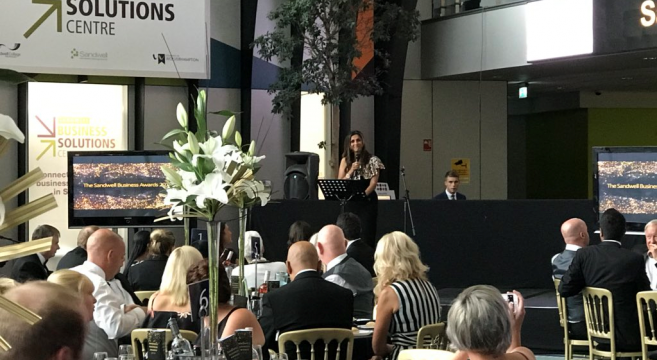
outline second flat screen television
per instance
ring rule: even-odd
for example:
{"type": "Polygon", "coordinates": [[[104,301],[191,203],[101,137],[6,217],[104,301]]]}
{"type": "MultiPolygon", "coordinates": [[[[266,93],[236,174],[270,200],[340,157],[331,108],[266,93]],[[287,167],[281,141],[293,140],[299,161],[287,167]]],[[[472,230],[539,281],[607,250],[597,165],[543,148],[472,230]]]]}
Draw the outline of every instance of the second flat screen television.
{"type": "Polygon", "coordinates": [[[182,222],[174,222],[168,221],[154,222],[155,219],[165,216],[170,207],[164,204],[166,179],[160,167],[170,165],[168,151],[113,151],[109,152],[68,152],[69,216],[69,227],[76,228],[92,225],[111,227],[149,227],[182,226],[182,222]]]}

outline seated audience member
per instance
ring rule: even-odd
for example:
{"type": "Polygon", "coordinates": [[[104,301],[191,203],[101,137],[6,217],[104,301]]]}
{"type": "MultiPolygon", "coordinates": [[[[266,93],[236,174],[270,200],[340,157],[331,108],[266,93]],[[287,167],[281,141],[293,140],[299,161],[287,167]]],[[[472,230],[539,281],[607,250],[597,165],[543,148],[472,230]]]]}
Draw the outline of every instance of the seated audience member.
{"type": "Polygon", "coordinates": [[[445,190],[434,197],[435,200],[466,200],[466,196],[464,194],[457,192],[460,184],[459,174],[455,171],[451,170],[445,174],[445,179],[444,183],[445,187],[445,190]]]}
{"type": "Polygon", "coordinates": [[[71,269],[88,277],[94,285],[94,291],[93,295],[97,301],[94,310],[94,325],[89,327],[88,333],[85,339],[85,352],[88,348],[90,353],[99,352],[107,352],[109,357],[116,357],[118,353],[118,339],[130,334],[132,330],[140,327],[146,317],[146,308],[136,305],[130,295],[115,278],[124,262],[125,256],[125,245],[122,238],[117,234],[108,229],[99,229],[90,236],[87,246],[88,260],[81,265],[71,269]]]}
{"type": "Polygon", "coordinates": [[[41,225],[36,228],[32,234],[32,240],[42,239],[43,238],[52,237],[52,241],[51,248],[47,251],[19,258],[14,260],[11,274],[11,278],[20,283],[32,280],[46,280],[50,273],[46,266],[46,262],[55,255],[59,247],[59,242],[60,232],[52,226],[48,225],[41,225]]]}
{"type": "Polygon", "coordinates": [[[89,236],[94,232],[100,228],[97,226],[89,226],[80,230],[77,237],[77,247],[65,254],[59,262],[57,266],[57,270],[65,269],[69,269],[76,266],[81,265],[87,259],[87,255],[86,246],[89,236]]]}
{"type": "Polygon", "coordinates": [[[79,296],[62,286],[42,281],[35,281],[14,288],[7,291],[4,296],[38,314],[42,319],[33,325],[31,325],[5,310],[0,309],[0,334],[12,347],[7,351],[0,351],[0,360],[72,360],[81,359],[85,336],[86,324],[82,311],[84,307],[79,296]]]}
{"type": "Polygon", "coordinates": [[[177,319],[180,329],[191,330],[197,333],[201,330],[198,321],[194,322],[191,316],[191,306],[186,281],[186,276],[189,269],[202,260],[202,255],[198,250],[190,246],[182,246],[174,250],[168,260],[162,277],[162,281],[159,290],[152,295],[149,302],[148,308],[151,313],[146,319],[144,327],[149,328],[166,328],[169,318],[173,317],[177,319]]]}
{"type": "Polygon", "coordinates": [[[133,237],[133,242],[131,247],[130,254],[124,268],[123,275],[128,278],[130,270],[133,266],[142,262],[147,259],[149,254],[148,250],[148,246],[150,242],[150,238],[151,232],[147,230],[140,230],[135,233],[133,237]]]}
{"type": "Polygon", "coordinates": [[[475,359],[480,360],[535,360],[534,354],[527,348],[521,346],[521,327],[525,314],[524,301],[520,293],[516,291],[512,292],[517,296],[518,304],[505,302],[499,291],[495,287],[484,285],[477,285],[466,289],[454,300],[448,313],[447,326],[447,335],[452,344],[458,351],[455,356],[455,360],[475,359]]]}
{"type": "Polygon", "coordinates": [[[377,313],[372,343],[374,354],[379,357],[386,357],[393,360],[397,358],[400,350],[414,348],[416,344],[417,333],[421,327],[440,322],[440,303],[437,290],[427,279],[428,267],[421,262],[419,249],[416,243],[404,233],[397,231],[384,235],[376,245],[374,269],[379,279],[374,293],[378,295],[377,313]]]}
{"type": "Polygon", "coordinates": [[[656,220],[652,220],[646,224],[644,230],[646,242],[647,252],[644,253],[645,265],[645,270],[652,290],[657,290],[657,218],[656,220]]]}
{"type": "Polygon", "coordinates": [[[298,241],[308,241],[313,233],[310,224],[304,221],[296,221],[291,225],[289,229],[288,240],[287,245],[290,246],[298,241]]]}
{"type": "Polygon", "coordinates": [[[347,254],[352,258],[358,262],[369,271],[372,277],[376,276],[373,269],[374,259],[374,249],[368,245],[365,241],[361,240],[361,225],[360,220],[356,214],[348,212],[340,214],[336,222],[336,225],[341,228],[347,241],[347,254]]]}
{"type": "MultiPolygon", "coordinates": [[[[264,252],[264,240],[257,231],[247,231],[245,234],[245,241],[244,258],[247,263],[244,267],[246,281],[249,288],[258,288],[264,281],[264,276],[266,271],[270,271],[270,276],[269,280],[274,280],[276,272],[287,272],[286,265],[282,262],[270,262],[263,256],[264,252]],[[255,256],[252,246],[254,237],[260,238],[259,256],[255,256]],[[256,266],[257,268],[257,280],[256,277],[256,266]]],[[[240,268],[236,267],[232,272],[232,276],[240,276],[240,268]]]]}
{"type": "MultiPolygon", "coordinates": [[[[217,316],[218,322],[218,328],[217,332],[219,337],[222,338],[235,334],[235,330],[242,329],[249,327],[253,328],[253,345],[263,345],[265,341],[263,331],[255,316],[247,309],[235,307],[229,304],[231,293],[229,280],[223,264],[219,264],[219,281],[218,285],[219,289],[218,308],[217,316]]],[[[205,259],[190,268],[187,274],[187,283],[189,284],[204,280],[209,278],[208,260],[205,259]]]]}
{"type": "MultiPolygon", "coordinates": [[[[302,241],[293,244],[289,249],[286,265],[290,276],[291,282],[282,288],[266,293],[262,299],[260,323],[265,334],[264,354],[268,349],[277,350],[277,334],[289,331],[317,328],[338,328],[351,329],[352,325],[353,303],[353,295],[351,291],[329,282],[323,279],[318,272],[321,267],[317,251],[313,245],[308,242],[302,241]]],[[[286,351],[291,359],[296,357],[296,351],[293,344],[287,344],[286,351]]],[[[310,358],[308,353],[302,352],[302,359],[310,358]]]]}
{"type": "MultiPolygon", "coordinates": [[[[219,231],[221,240],[219,252],[223,256],[226,252],[225,253],[226,248],[230,246],[232,242],[232,233],[229,226],[225,222],[221,222],[219,231]]],[[[200,251],[204,259],[208,259],[208,242],[206,238],[202,240],[193,242],[191,245],[196,248],[200,251]]]]}
{"type": "Polygon", "coordinates": [[[134,291],[147,290],[155,290],[159,288],[162,280],[162,275],[167,262],[168,257],[175,245],[175,236],[171,231],[162,229],[156,229],[150,235],[150,241],[148,249],[149,254],[147,259],[138,264],[132,266],[128,275],[128,279],[134,291]]]}
{"type": "MultiPolygon", "coordinates": [[[[580,219],[574,218],[568,220],[561,225],[561,232],[566,246],[564,251],[554,256],[552,260],[553,277],[556,279],[561,279],[569,267],[577,251],[589,244],[589,237],[586,224],[580,219]]],[[[568,330],[571,338],[583,340],[588,339],[587,330],[584,315],[583,299],[580,293],[579,295],[566,298],[566,303],[568,319],[568,330]]]]}
{"type": "MultiPolygon", "coordinates": [[[[48,282],[58,284],[78,294],[82,299],[85,313],[83,318],[89,327],[94,327],[97,332],[97,327],[93,321],[93,314],[96,301],[95,297],[93,296],[94,286],[90,279],[80,273],[66,268],[55,272],[48,277],[48,282]]],[[[81,359],[92,359],[94,352],[92,348],[85,346],[83,350],[81,359]]]]}
{"type": "Polygon", "coordinates": [[[10,278],[0,277],[0,295],[1,295],[5,293],[9,290],[17,286],[19,283],[14,280],[10,278]]]}
{"type": "Polygon", "coordinates": [[[317,249],[320,259],[327,269],[322,276],[325,280],[350,290],[354,297],[354,308],[353,317],[358,318],[371,319],[374,303],[373,284],[371,275],[362,265],[346,254],[346,240],[340,228],[334,225],[327,225],[320,230],[318,237],[317,249]]]}
{"type": "MultiPolygon", "coordinates": [[[[624,216],[616,210],[612,208],[605,211],[600,218],[600,237],[603,241],[595,246],[588,246],[577,251],[570,266],[562,278],[559,289],[561,296],[566,297],[576,296],[584,288],[589,286],[607,289],[612,293],[613,300],[616,347],[619,351],[639,351],[641,347],[640,335],[636,302],[636,294],[641,291],[650,290],[650,286],[645,269],[645,261],[641,255],[633,251],[621,248],[621,240],[625,234],[626,222],[624,216]]],[[[602,344],[604,348],[608,348],[609,344],[602,344]]]]}

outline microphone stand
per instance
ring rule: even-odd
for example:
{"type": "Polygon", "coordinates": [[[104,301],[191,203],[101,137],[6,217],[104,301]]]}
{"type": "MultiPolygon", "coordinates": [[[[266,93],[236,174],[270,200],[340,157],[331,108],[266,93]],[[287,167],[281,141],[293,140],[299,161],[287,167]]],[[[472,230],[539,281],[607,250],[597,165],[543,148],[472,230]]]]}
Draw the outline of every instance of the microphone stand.
{"type": "Polygon", "coordinates": [[[401,169],[402,181],[404,188],[404,232],[407,232],[407,211],[409,216],[408,217],[410,219],[412,234],[415,237],[416,233],[412,213],[410,203],[410,193],[407,187],[405,176],[405,169],[402,165],[401,169]]]}

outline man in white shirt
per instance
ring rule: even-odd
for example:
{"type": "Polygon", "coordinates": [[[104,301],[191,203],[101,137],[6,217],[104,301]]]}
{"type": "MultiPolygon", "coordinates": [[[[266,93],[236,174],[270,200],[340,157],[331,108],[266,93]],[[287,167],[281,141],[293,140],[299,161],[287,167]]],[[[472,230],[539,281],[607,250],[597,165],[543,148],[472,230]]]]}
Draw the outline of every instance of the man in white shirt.
{"type": "Polygon", "coordinates": [[[353,317],[371,319],[372,317],[373,303],[374,298],[372,277],[368,270],[355,260],[347,255],[346,250],[347,241],[344,236],[342,231],[337,225],[327,225],[321,229],[318,235],[318,239],[317,248],[320,260],[326,265],[326,270],[323,275],[324,279],[351,290],[354,297],[353,317]]]}
{"type": "Polygon", "coordinates": [[[645,255],[645,267],[647,276],[650,282],[650,286],[652,290],[657,290],[657,218],[647,223],[644,229],[645,236],[646,240],[647,252],[645,255]]]}
{"type": "Polygon", "coordinates": [[[466,200],[466,196],[463,194],[458,192],[460,181],[459,175],[456,171],[450,170],[445,175],[445,179],[444,183],[445,187],[445,191],[441,193],[434,197],[435,200],[466,200]]]}
{"type": "Polygon", "coordinates": [[[118,357],[118,339],[131,333],[131,331],[141,326],[146,316],[146,308],[134,304],[132,298],[123,288],[118,280],[114,280],[115,275],[119,272],[125,260],[125,245],[122,238],[117,234],[107,229],[99,229],[92,234],[87,244],[88,259],[83,264],[71,269],[87,276],[94,285],[94,296],[97,301],[93,315],[94,319],[89,325],[89,331],[85,340],[85,347],[83,356],[92,356],[94,352],[107,352],[109,357],[118,357]]]}

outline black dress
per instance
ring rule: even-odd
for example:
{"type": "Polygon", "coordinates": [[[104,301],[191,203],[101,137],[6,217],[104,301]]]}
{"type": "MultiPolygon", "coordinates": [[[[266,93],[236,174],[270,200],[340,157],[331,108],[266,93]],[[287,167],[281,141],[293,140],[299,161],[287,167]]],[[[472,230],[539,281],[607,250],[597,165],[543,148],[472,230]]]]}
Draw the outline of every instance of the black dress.
{"type": "MultiPolygon", "coordinates": [[[[376,191],[372,191],[366,198],[361,201],[349,201],[344,210],[355,214],[360,218],[362,230],[361,239],[374,249],[378,240],[376,237],[377,229],[378,207],[378,199],[376,191]]],[[[351,179],[356,180],[368,181],[373,177],[379,174],[380,171],[386,168],[378,157],[371,155],[370,159],[367,164],[363,166],[361,170],[353,172],[351,179]]]]}
{"type": "Polygon", "coordinates": [[[192,314],[187,312],[181,313],[173,311],[154,311],[152,316],[147,316],[142,327],[147,328],[168,328],[168,322],[171,317],[175,318],[180,329],[193,331],[198,334],[200,332],[201,324],[200,320],[193,321],[192,314]]]}

